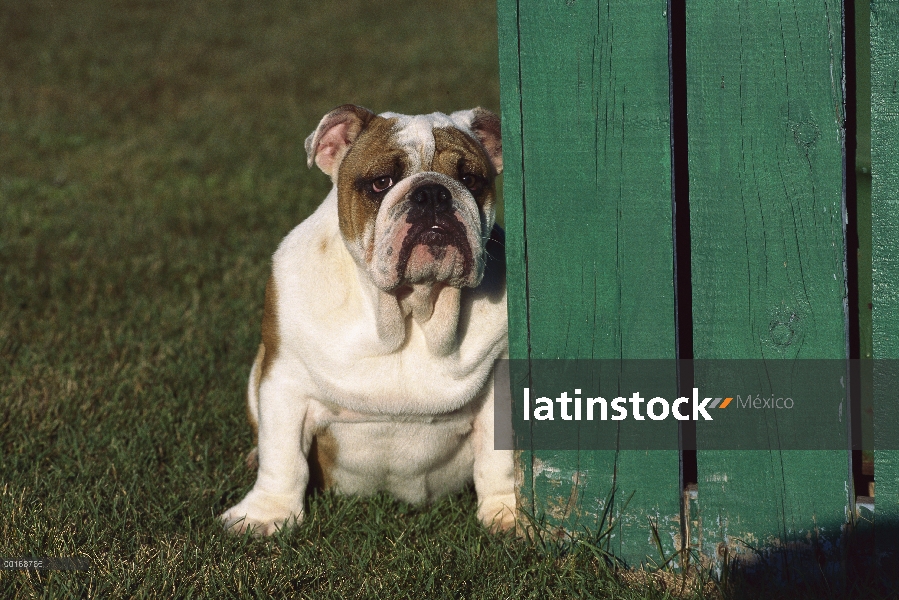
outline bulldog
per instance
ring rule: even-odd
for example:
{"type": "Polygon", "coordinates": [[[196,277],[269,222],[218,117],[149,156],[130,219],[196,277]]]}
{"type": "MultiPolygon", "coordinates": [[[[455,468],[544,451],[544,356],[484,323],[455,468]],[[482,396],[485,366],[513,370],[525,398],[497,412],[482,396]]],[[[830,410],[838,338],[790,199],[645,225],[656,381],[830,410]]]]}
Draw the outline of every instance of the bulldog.
{"type": "Polygon", "coordinates": [[[329,112],[305,142],[309,167],[314,163],[333,181],[333,188],[316,211],[286,236],[275,253],[266,289],[261,343],[249,377],[247,412],[257,440],[258,477],[250,493],[220,516],[227,529],[267,535],[304,519],[304,496],[311,477],[336,493],[366,495],[384,491],[405,502],[424,503],[474,482],[480,521],[490,529],[508,529],[516,523],[513,452],[494,450],[494,362],[508,354],[503,232],[495,224],[495,178],[502,170],[500,120],[486,109],[413,116],[385,113],[378,115],[358,106],[344,105],[329,112]]]}

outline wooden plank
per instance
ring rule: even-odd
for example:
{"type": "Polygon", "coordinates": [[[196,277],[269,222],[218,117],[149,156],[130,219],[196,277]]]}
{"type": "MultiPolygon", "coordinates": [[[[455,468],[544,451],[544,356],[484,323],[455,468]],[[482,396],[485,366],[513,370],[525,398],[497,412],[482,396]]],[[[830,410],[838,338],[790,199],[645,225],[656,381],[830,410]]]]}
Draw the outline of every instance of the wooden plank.
{"type": "MultiPolygon", "coordinates": [[[[543,359],[580,358],[675,358],[669,121],[667,1],[532,1],[498,0],[504,142],[506,222],[509,275],[510,352],[513,358],[543,359]]],[[[609,490],[617,485],[619,506],[614,512],[619,524],[612,543],[615,553],[633,563],[659,557],[649,529],[649,518],[658,524],[666,553],[680,546],[678,451],[532,451],[521,456],[523,507],[546,514],[573,530],[594,526],[609,490]],[[621,501],[634,493],[625,511],[620,509],[621,501]]],[[[677,428],[673,421],[668,432],[676,449],[677,428]]],[[[670,389],[677,390],[673,374],[670,389]]]]}
{"type": "MultiPolygon", "coordinates": [[[[841,3],[821,1],[768,3],[698,0],[687,3],[687,63],[694,359],[764,359],[847,358],[843,214],[843,128],[841,3]]],[[[777,438],[769,449],[745,452],[703,450],[703,441],[716,432],[718,421],[698,423],[698,492],[703,552],[719,570],[726,556],[752,562],[755,556],[748,546],[774,548],[778,559],[798,558],[797,548],[812,540],[825,550],[837,542],[848,511],[848,451],[779,450],[777,438]]],[[[788,428],[779,432],[783,439],[808,433],[788,428]]],[[[791,560],[774,560],[777,569],[791,560]]]]}
{"type": "Polygon", "coordinates": [[[873,275],[873,347],[875,364],[882,364],[876,370],[885,376],[875,382],[875,533],[878,552],[891,552],[894,570],[899,568],[899,453],[896,449],[899,441],[899,404],[895,360],[899,358],[899,82],[899,5],[896,1],[871,0],[871,140],[873,275]]]}

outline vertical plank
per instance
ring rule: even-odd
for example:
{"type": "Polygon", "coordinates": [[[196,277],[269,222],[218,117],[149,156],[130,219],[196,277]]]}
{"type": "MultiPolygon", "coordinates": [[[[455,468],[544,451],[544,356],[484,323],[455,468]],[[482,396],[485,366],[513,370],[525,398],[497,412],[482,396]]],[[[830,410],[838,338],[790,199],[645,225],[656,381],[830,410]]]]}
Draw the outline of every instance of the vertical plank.
{"type": "MultiPolygon", "coordinates": [[[[518,0],[497,0],[497,17],[500,79],[500,94],[504,165],[503,176],[503,190],[506,264],[508,293],[507,298],[509,326],[509,354],[512,359],[527,359],[529,355],[527,272],[526,268],[527,242],[525,238],[524,184],[521,96],[520,41],[518,31],[519,11],[518,0]]],[[[531,449],[522,449],[517,456],[517,467],[520,472],[519,508],[534,512],[531,449]]]]}
{"type": "Polygon", "coordinates": [[[879,553],[891,552],[893,569],[899,569],[899,448],[899,400],[897,396],[896,360],[899,356],[899,82],[899,4],[894,0],[871,0],[871,121],[873,280],[873,348],[876,370],[881,376],[876,380],[875,397],[875,534],[879,553]]]}
{"type": "MultiPolygon", "coordinates": [[[[862,475],[873,476],[874,457],[873,453],[874,425],[872,380],[870,376],[873,365],[869,359],[873,358],[873,328],[872,324],[873,294],[871,177],[871,95],[870,4],[868,0],[858,0],[854,7],[855,59],[856,149],[854,166],[847,162],[847,168],[855,167],[856,212],[855,227],[858,242],[856,253],[857,258],[858,292],[857,305],[859,340],[859,358],[864,361],[858,383],[860,399],[859,422],[853,426],[860,438],[854,441],[855,449],[861,448],[860,465],[862,475]]],[[[869,496],[869,489],[866,484],[863,488],[855,490],[856,496],[869,496]]],[[[852,238],[850,229],[848,240],[847,254],[851,257],[853,252],[851,245],[852,238]]],[[[857,524],[864,529],[869,521],[863,518],[857,524]]],[[[847,184],[851,186],[851,179],[847,179],[847,184]]]]}
{"type": "MultiPolygon", "coordinates": [[[[501,97],[503,113],[506,218],[509,273],[510,350],[514,359],[675,358],[667,18],[666,1],[586,0],[525,1],[499,0],[501,97]]],[[[616,554],[635,564],[657,555],[648,522],[655,521],[667,553],[680,547],[678,451],[531,451],[521,455],[523,505],[575,530],[594,525],[610,488],[618,486],[618,502],[634,493],[626,510],[614,509],[619,525],[613,541],[616,554]]],[[[670,428],[671,448],[677,448],[676,422],[670,428]]],[[[672,370],[671,390],[677,390],[672,370]]]]}
{"type": "MultiPolygon", "coordinates": [[[[847,350],[845,300],[843,205],[843,130],[841,5],[838,1],[722,2],[715,0],[697,0],[687,3],[687,65],[694,344],[694,359],[748,358],[772,360],[818,358],[845,359],[847,350]]],[[[720,570],[725,556],[752,563],[757,557],[750,547],[773,549],[771,567],[788,569],[797,549],[810,542],[825,550],[837,543],[848,511],[848,451],[780,450],[776,438],[769,449],[741,452],[703,449],[703,441],[719,423],[698,422],[698,494],[703,552],[720,570]]],[[[809,435],[797,430],[780,432],[784,436],[809,435]]]]}
{"type": "MultiPolygon", "coordinates": [[[[856,144],[855,169],[857,200],[858,264],[858,299],[860,350],[859,359],[873,359],[872,332],[871,194],[871,99],[870,6],[868,0],[858,0],[855,4],[856,102],[856,144]]],[[[866,441],[866,448],[873,448],[873,418],[870,413],[874,407],[862,405],[862,439],[866,441]]],[[[863,400],[869,400],[871,395],[862,393],[863,400]]]]}

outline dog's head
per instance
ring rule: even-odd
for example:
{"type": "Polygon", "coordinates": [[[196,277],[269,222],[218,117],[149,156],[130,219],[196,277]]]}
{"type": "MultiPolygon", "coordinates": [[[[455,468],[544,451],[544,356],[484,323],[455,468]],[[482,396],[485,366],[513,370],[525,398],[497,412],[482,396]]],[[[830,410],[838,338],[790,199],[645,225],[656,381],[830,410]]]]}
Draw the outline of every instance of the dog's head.
{"type": "Polygon", "coordinates": [[[328,112],[305,142],[310,167],[314,163],[332,178],[337,188],[340,231],[352,256],[366,270],[377,287],[389,293],[409,284],[440,282],[453,287],[477,287],[484,273],[484,249],[494,223],[496,198],[494,180],[502,170],[502,150],[499,117],[484,109],[411,116],[388,113],[377,115],[359,106],[345,105],[328,112]]]}

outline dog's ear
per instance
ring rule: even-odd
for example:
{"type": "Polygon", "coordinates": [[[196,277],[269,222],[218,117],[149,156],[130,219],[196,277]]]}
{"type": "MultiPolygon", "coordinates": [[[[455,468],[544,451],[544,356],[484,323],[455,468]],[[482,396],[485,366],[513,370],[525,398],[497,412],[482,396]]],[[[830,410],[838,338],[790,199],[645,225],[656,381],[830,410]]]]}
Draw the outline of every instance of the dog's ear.
{"type": "Polygon", "coordinates": [[[315,163],[326,174],[333,178],[336,174],[337,168],[350,145],[354,142],[360,133],[376,115],[367,109],[355,105],[345,104],[332,110],[323,117],[315,131],[306,138],[305,147],[307,154],[307,163],[310,168],[315,163]]]}
{"type": "Polygon", "coordinates": [[[452,114],[451,118],[466,125],[482,145],[496,170],[497,175],[501,173],[503,169],[501,128],[500,118],[491,111],[478,107],[467,111],[459,111],[452,114]]]}

